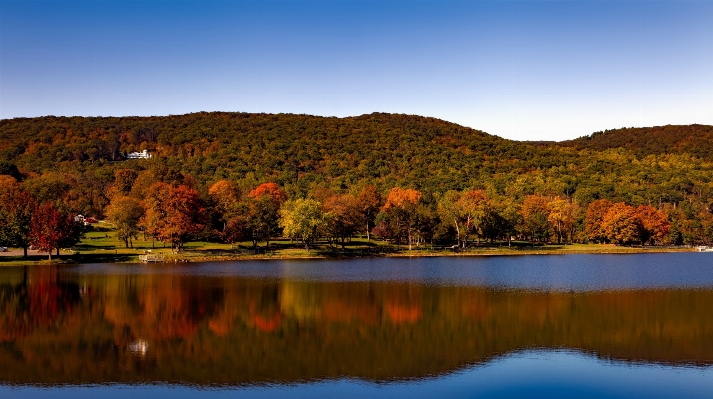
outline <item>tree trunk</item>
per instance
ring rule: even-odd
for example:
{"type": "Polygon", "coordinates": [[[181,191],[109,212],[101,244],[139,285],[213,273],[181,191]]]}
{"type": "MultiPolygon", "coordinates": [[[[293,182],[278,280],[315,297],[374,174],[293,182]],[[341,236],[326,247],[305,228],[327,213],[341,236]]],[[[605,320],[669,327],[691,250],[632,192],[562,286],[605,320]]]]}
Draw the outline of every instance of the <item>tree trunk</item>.
{"type": "Polygon", "coordinates": [[[27,245],[24,245],[23,247],[24,255],[23,253],[23,258],[27,258],[28,254],[28,249],[27,245]]]}
{"type": "Polygon", "coordinates": [[[367,241],[370,242],[370,234],[369,223],[367,220],[367,226],[366,231],[367,237],[367,241]]]}
{"type": "Polygon", "coordinates": [[[61,256],[60,255],[60,249],[58,245],[56,252],[57,257],[61,256]]]}

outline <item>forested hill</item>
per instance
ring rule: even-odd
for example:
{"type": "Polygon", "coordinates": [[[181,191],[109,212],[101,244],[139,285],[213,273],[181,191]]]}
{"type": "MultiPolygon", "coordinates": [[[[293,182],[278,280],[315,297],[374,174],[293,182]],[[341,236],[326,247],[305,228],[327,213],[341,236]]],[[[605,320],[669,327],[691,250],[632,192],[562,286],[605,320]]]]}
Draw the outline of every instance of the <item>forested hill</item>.
{"type": "Polygon", "coordinates": [[[407,115],[377,113],[355,117],[341,118],[286,114],[258,114],[213,112],[161,117],[113,117],[99,118],[63,117],[18,118],[0,122],[0,160],[15,164],[22,170],[40,173],[55,169],[60,165],[119,160],[123,153],[147,149],[158,157],[205,182],[222,178],[238,179],[249,173],[254,174],[258,180],[271,179],[286,185],[301,179],[321,181],[339,179],[338,183],[347,186],[363,179],[377,179],[394,184],[408,181],[412,185],[447,185],[455,188],[464,186],[482,171],[493,173],[515,169],[546,168],[561,164],[562,160],[555,156],[558,151],[507,140],[455,124],[432,118],[407,115]]]}
{"type": "Polygon", "coordinates": [[[95,187],[105,187],[114,183],[114,171],[121,169],[148,170],[159,180],[193,179],[195,187],[206,187],[222,178],[234,181],[243,189],[250,189],[264,182],[274,182],[284,188],[291,197],[304,196],[320,188],[353,191],[366,184],[374,184],[384,193],[394,186],[415,188],[437,196],[449,190],[481,188],[519,199],[528,194],[571,197],[584,206],[599,197],[635,204],[677,203],[690,195],[706,196],[713,191],[713,168],[710,163],[713,146],[713,127],[700,125],[618,130],[595,134],[590,137],[561,143],[516,142],[438,119],[411,115],[378,113],[345,118],[287,114],[260,114],[213,112],[159,117],[57,117],[19,118],[0,121],[0,170],[0,174],[22,173],[25,179],[35,180],[50,173],[48,182],[60,180],[73,187],[88,181],[95,187]],[[155,157],[150,160],[123,160],[124,153],[148,149],[155,157]]]}
{"type": "Polygon", "coordinates": [[[669,153],[687,153],[700,158],[713,160],[713,126],[693,124],[695,125],[673,125],[639,128],[625,128],[596,132],[591,135],[568,141],[557,143],[557,145],[570,146],[579,149],[585,149],[602,150],[614,148],[625,148],[640,156],[669,153]]]}

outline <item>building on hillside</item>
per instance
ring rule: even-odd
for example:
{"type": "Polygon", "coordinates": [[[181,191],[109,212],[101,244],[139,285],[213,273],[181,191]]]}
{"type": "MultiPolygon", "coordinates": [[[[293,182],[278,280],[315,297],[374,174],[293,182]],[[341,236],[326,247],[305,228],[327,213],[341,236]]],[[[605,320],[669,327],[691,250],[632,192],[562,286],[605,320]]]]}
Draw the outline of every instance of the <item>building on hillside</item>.
{"type": "Polygon", "coordinates": [[[152,155],[145,149],[141,152],[132,152],[127,154],[126,157],[128,159],[147,159],[152,158],[152,155]]]}

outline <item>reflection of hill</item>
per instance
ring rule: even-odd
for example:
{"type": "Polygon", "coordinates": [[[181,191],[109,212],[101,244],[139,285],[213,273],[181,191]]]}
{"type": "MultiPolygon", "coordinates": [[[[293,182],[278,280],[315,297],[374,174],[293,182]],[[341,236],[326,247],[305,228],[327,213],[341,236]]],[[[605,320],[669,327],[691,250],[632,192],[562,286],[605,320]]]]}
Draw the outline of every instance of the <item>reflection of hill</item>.
{"type": "Polygon", "coordinates": [[[709,310],[713,302],[713,291],[676,289],[577,293],[509,291],[472,287],[438,287],[407,283],[331,283],[166,276],[105,276],[75,277],[32,274],[24,282],[0,283],[0,381],[4,383],[82,383],[164,381],[198,384],[235,384],[332,378],[344,376],[378,380],[421,377],[448,372],[510,352],[533,347],[578,349],[626,361],[713,364],[713,318],[709,310]],[[129,351],[133,342],[148,342],[146,354],[129,351]]]}

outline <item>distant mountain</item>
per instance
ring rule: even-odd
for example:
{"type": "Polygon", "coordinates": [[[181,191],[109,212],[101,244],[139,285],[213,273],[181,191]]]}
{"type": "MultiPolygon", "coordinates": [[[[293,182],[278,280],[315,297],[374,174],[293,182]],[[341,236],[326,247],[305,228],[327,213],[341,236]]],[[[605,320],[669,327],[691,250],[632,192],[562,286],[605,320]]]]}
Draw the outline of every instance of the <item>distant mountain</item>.
{"type": "Polygon", "coordinates": [[[713,126],[693,124],[694,125],[672,125],[638,128],[625,128],[596,132],[591,135],[568,141],[557,143],[557,145],[573,147],[579,149],[603,150],[613,148],[622,148],[627,149],[640,156],[669,153],[687,153],[691,155],[709,160],[713,159],[713,126]]]}

